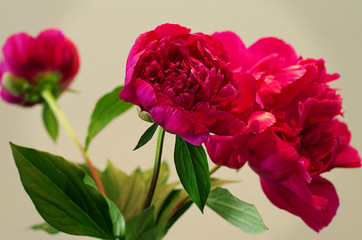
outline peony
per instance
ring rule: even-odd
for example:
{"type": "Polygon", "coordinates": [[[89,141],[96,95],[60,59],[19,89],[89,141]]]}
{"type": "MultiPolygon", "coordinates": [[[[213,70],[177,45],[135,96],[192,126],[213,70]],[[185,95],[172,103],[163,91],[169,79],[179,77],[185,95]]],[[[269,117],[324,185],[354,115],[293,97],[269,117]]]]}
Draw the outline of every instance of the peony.
{"type": "Polygon", "coordinates": [[[131,50],[127,60],[125,83],[124,89],[120,93],[120,98],[139,106],[141,110],[149,113],[153,121],[169,132],[176,134],[192,144],[198,145],[202,144],[211,132],[223,136],[230,136],[243,130],[244,124],[233,112],[234,100],[239,99],[241,83],[251,78],[246,74],[234,75],[229,68],[229,56],[222,43],[214,37],[199,33],[190,34],[190,29],[174,24],[164,24],[159,26],[154,30],[145,33],[139,36],[131,50]]]}
{"type": "Polygon", "coordinates": [[[0,74],[1,98],[7,102],[26,106],[30,106],[41,101],[41,91],[46,88],[50,88],[55,96],[58,96],[62,91],[68,87],[79,69],[79,59],[77,50],[75,46],[70,40],[65,37],[61,31],[54,29],[49,29],[42,32],[35,38],[25,33],[21,33],[15,34],[8,38],[2,50],[3,57],[0,63],[0,74]]]}
{"type": "Polygon", "coordinates": [[[231,32],[222,32],[214,34],[227,48],[231,61],[231,66],[234,74],[246,73],[252,75],[254,79],[254,86],[249,89],[254,99],[247,108],[242,107],[240,113],[233,113],[250,126],[255,126],[248,131],[242,131],[239,135],[226,137],[217,135],[210,136],[206,142],[206,146],[211,159],[217,164],[239,169],[247,161],[250,166],[260,177],[263,190],[273,204],[302,218],[307,225],[317,231],[328,225],[336,213],[339,203],[336,191],[332,184],[319,175],[336,167],[343,167],[352,168],[361,166],[361,160],[356,150],[349,145],[351,136],[346,125],[335,118],[341,114],[341,106],[342,100],[336,90],[330,87],[328,83],[338,78],[339,74],[327,74],[323,59],[305,59],[298,57],[293,47],[278,38],[262,38],[246,49],[239,37],[231,32]],[[258,116],[259,121],[254,122],[249,119],[254,115],[258,116]]]}

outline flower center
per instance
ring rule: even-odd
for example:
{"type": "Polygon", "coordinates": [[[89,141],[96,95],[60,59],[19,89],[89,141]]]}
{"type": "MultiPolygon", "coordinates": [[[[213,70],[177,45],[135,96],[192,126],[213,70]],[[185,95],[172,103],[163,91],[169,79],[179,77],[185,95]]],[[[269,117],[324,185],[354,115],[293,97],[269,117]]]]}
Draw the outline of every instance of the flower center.
{"type": "Polygon", "coordinates": [[[174,105],[193,111],[200,102],[208,102],[212,104],[213,99],[217,96],[219,89],[229,83],[231,78],[225,78],[225,74],[228,71],[225,63],[211,53],[208,49],[203,39],[190,39],[186,36],[182,36],[177,38],[165,38],[154,42],[152,46],[143,53],[138,64],[139,71],[137,77],[151,84],[155,91],[157,98],[167,98],[171,100],[174,105]]]}

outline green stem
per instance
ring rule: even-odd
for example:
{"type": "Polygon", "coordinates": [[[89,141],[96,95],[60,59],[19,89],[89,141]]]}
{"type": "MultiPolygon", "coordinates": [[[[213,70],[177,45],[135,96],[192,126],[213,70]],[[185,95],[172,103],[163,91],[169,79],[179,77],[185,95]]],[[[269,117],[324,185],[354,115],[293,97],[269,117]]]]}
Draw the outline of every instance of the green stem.
{"type": "Polygon", "coordinates": [[[221,166],[219,165],[215,165],[210,171],[210,175],[211,175],[218,170],[221,166]]]}
{"type": "Polygon", "coordinates": [[[80,150],[89,169],[89,170],[99,189],[105,195],[105,191],[97,173],[89,157],[80,141],[78,139],[69,122],[60,108],[55,99],[51,91],[49,90],[44,90],[41,94],[43,98],[47,103],[57,118],[64,126],[66,130],[77,146],[80,150]]]}
{"type": "Polygon", "coordinates": [[[148,193],[143,209],[147,209],[151,204],[152,200],[156,187],[160,169],[161,163],[161,159],[162,155],[163,145],[165,133],[164,129],[163,129],[160,127],[158,134],[155,159],[154,165],[152,178],[150,186],[148,193]]]}

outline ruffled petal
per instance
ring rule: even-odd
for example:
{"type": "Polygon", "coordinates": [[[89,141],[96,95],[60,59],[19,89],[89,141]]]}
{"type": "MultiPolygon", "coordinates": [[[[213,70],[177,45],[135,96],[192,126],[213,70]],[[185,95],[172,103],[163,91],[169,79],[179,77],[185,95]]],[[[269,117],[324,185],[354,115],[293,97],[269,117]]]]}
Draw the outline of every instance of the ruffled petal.
{"type": "Polygon", "coordinates": [[[119,94],[119,98],[127,102],[129,102],[136,105],[140,106],[140,104],[137,99],[132,90],[131,84],[126,84],[122,90],[121,90],[119,94]]]}
{"type": "Polygon", "coordinates": [[[152,86],[145,81],[137,79],[134,81],[134,85],[131,87],[134,87],[135,96],[142,110],[149,111],[149,110],[156,101],[156,94],[152,86]]]}
{"type": "Polygon", "coordinates": [[[261,184],[264,192],[271,202],[278,207],[298,216],[311,228],[318,232],[329,224],[335,215],[339,205],[339,201],[338,196],[334,187],[329,181],[319,176],[314,176],[310,184],[305,183],[305,187],[295,187],[304,183],[301,181],[299,183],[293,182],[288,185],[266,180],[261,178],[261,184]]]}
{"type": "Polygon", "coordinates": [[[252,45],[247,49],[248,57],[250,66],[252,66],[258,62],[261,59],[273,54],[277,54],[280,57],[284,58],[284,63],[280,66],[285,67],[292,65],[294,65],[297,63],[298,57],[293,47],[282,40],[277,38],[270,37],[268,38],[263,38],[259,40],[252,45]]]}
{"type": "Polygon", "coordinates": [[[242,134],[246,132],[247,130],[243,121],[242,121],[238,118],[232,114],[228,112],[219,110],[211,110],[198,117],[197,120],[205,125],[212,133],[223,136],[230,136],[242,134]]]}
{"type": "Polygon", "coordinates": [[[267,128],[271,126],[276,122],[276,118],[275,117],[272,113],[263,111],[256,111],[251,114],[248,121],[248,125],[246,126],[251,129],[253,133],[258,134],[264,132],[267,128]]]}
{"type": "Polygon", "coordinates": [[[205,125],[198,122],[182,109],[168,105],[156,105],[149,110],[149,112],[155,122],[163,128],[168,132],[178,135],[187,141],[195,145],[201,145],[205,141],[209,134],[209,130],[205,125]]]}
{"type": "Polygon", "coordinates": [[[341,99],[333,100],[335,99],[328,99],[318,100],[314,98],[309,98],[303,103],[300,102],[298,107],[299,115],[299,125],[309,124],[313,124],[319,122],[325,122],[330,120],[341,113],[342,108],[342,104],[341,99]]]}
{"type": "Polygon", "coordinates": [[[293,173],[297,169],[299,162],[300,157],[297,151],[290,145],[282,140],[277,136],[273,133],[268,131],[261,134],[250,136],[246,146],[249,148],[252,153],[249,162],[250,167],[260,176],[265,179],[274,180],[281,179],[293,173]]]}
{"type": "Polygon", "coordinates": [[[357,150],[354,148],[348,145],[344,147],[337,155],[330,167],[331,169],[336,167],[345,168],[357,168],[362,166],[360,157],[357,150]]]}
{"type": "Polygon", "coordinates": [[[189,34],[191,31],[191,29],[175,24],[166,23],[166,24],[159,25],[154,31],[158,34],[159,37],[170,37],[179,35],[184,34],[189,34]]]}
{"type": "Polygon", "coordinates": [[[220,88],[216,96],[213,100],[213,103],[216,105],[220,104],[221,105],[225,103],[225,102],[229,102],[234,99],[235,99],[237,95],[237,91],[234,86],[230,83],[229,83],[225,86],[220,88]]]}
{"type": "Polygon", "coordinates": [[[218,165],[226,166],[230,168],[238,169],[242,167],[246,162],[250,155],[250,151],[246,148],[246,144],[248,137],[246,136],[224,136],[212,135],[206,140],[205,144],[208,154],[213,162],[218,165]]]}
{"type": "Polygon", "coordinates": [[[134,63],[138,61],[138,58],[134,59],[136,55],[138,55],[142,50],[146,49],[148,45],[153,43],[153,41],[160,37],[175,36],[183,34],[189,34],[191,30],[187,28],[181,26],[177,24],[172,24],[166,23],[168,24],[163,24],[159,26],[154,30],[149,31],[140,35],[136,40],[134,45],[132,47],[128,56],[126,65],[126,69],[128,69],[133,66],[134,66],[134,63]]]}
{"type": "Polygon", "coordinates": [[[246,55],[246,49],[244,44],[238,35],[237,35],[233,32],[229,31],[226,31],[222,32],[216,32],[211,35],[215,37],[221,41],[228,54],[229,57],[231,70],[236,71],[242,71],[240,70],[246,71],[248,67],[246,55]]]}
{"type": "Polygon", "coordinates": [[[277,97],[277,99],[274,105],[274,108],[278,109],[282,109],[286,107],[296,105],[292,103],[294,99],[303,91],[305,87],[313,81],[318,75],[318,71],[317,67],[313,64],[309,64],[304,66],[305,70],[306,70],[304,75],[303,76],[292,83],[283,88],[281,92],[277,97]]]}
{"type": "Polygon", "coordinates": [[[251,75],[250,74],[238,73],[239,74],[234,74],[234,77],[238,84],[240,95],[236,101],[234,101],[233,111],[236,112],[241,113],[249,107],[253,105],[256,99],[256,93],[257,87],[255,78],[251,75]]]}
{"type": "Polygon", "coordinates": [[[350,146],[351,134],[346,124],[342,122],[337,119],[334,119],[322,125],[322,129],[320,131],[328,132],[332,132],[335,136],[334,137],[339,146],[336,149],[335,157],[329,167],[328,170],[338,167],[345,168],[354,168],[361,167],[361,159],[356,149],[350,146]]]}
{"type": "Polygon", "coordinates": [[[274,95],[277,94],[281,93],[282,89],[295,81],[304,75],[305,71],[304,67],[299,65],[295,65],[282,69],[275,73],[271,75],[264,78],[263,81],[258,90],[258,92],[263,99],[263,100],[269,104],[273,104],[274,102],[274,95]]]}

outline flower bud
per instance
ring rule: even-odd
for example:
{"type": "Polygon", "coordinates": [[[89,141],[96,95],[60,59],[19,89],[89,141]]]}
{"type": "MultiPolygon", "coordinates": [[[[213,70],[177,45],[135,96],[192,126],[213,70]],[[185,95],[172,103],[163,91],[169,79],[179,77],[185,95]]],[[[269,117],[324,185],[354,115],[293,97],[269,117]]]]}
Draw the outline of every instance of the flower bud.
{"type": "Polygon", "coordinates": [[[151,115],[146,111],[142,111],[138,106],[137,108],[138,116],[143,120],[147,122],[154,123],[154,122],[151,115]]]}
{"type": "Polygon", "coordinates": [[[45,90],[49,90],[57,97],[70,85],[79,68],[79,59],[77,50],[75,46],[70,40],[65,37],[61,31],[54,29],[49,29],[42,32],[35,38],[25,33],[21,33],[15,34],[8,38],[2,49],[3,56],[0,62],[0,95],[3,100],[7,102],[25,106],[30,106],[42,101],[41,93],[45,90]]]}

